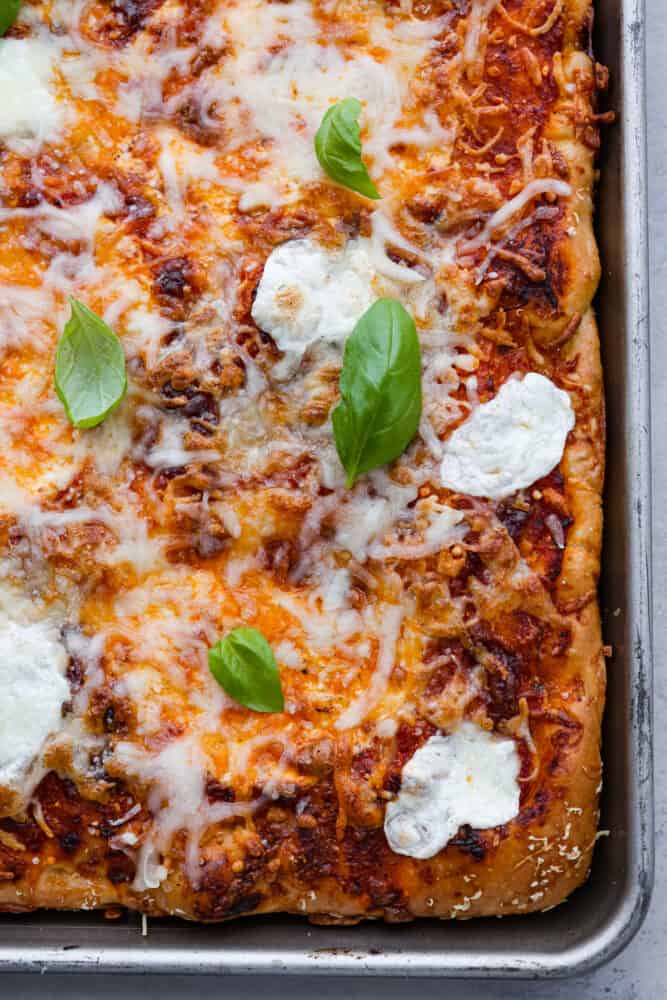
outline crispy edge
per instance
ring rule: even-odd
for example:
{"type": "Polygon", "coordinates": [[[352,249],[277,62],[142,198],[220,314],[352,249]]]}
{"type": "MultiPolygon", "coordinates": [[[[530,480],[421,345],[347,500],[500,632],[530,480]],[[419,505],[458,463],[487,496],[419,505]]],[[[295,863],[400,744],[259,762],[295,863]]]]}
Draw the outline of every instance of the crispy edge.
{"type": "MultiPolygon", "coordinates": [[[[566,110],[568,99],[562,90],[544,133],[568,162],[576,205],[569,208],[563,225],[570,238],[558,245],[570,280],[559,300],[563,317],[550,322],[536,317],[533,333],[538,342],[547,343],[559,337],[574,315],[584,314],[578,330],[563,348],[563,358],[577,358],[577,372],[589,417],[576,426],[562,464],[573,517],[555,596],[559,609],[569,616],[573,637],[568,656],[567,674],[582,677],[583,697],[567,706],[583,725],[583,739],[568,756],[567,764],[557,783],[567,794],[552,800],[547,816],[524,828],[515,820],[508,826],[509,836],[499,844],[489,865],[479,865],[463,857],[453,859],[451,848],[431,862],[428,882],[419,863],[402,860],[397,870],[413,915],[468,918],[548,909],[564,901],[587,877],[597,832],[600,773],[600,728],[605,692],[605,672],[596,589],[599,573],[602,530],[601,490],[604,471],[604,408],[597,328],[590,304],[599,280],[599,258],[592,225],[593,154],[575,134],[572,115],[566,110]],[[550,884],[534,892],[544,857],[562,870],[550,884]]],[[[83,876],[74,864],[63,861],[44,867],[33,886],[0,884],[0,909],[19,912],[40,908],[64,909],[99,908],[119,904],[155,915],[172,912],[180,897],[178,885],[149,893],[136,893],[124,886],[115,886],[103,875],[83,876]]],[[[577,33],[590,8],[589,0],[572,0],[568,7],[568,21],[562,60],[563,82],[583,82],[588,93],[593,63],[577,45],[577,33]]],[[[357,899],[338,893],[319,896],[323,913],[333,914],[332,921],[348,923],[364,917],[383,916],[383,911],[360,910],[357,899]]],[[[298,902],[303,889],[296,885],[264,901],[248,914],[275,911],[301,912],[298,902]]]]}

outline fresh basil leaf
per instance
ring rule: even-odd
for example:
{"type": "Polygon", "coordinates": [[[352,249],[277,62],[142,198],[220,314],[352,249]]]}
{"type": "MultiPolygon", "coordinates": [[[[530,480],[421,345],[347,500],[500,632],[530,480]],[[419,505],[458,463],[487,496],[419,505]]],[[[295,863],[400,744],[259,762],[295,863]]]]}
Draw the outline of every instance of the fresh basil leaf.
{"type": "Polygon", "coordinates": [[[9,29],[15,22],[21,6],[22,0],[0,0],[0,36],[4,36],[9,29]]]}
{"type": "Polygon", "coordinates": [[[358,120],[362,107],[361,103],[355,98],[347,98],[332,106],[325,114],[315,138],[315,151],[320,164],[329,177],[340,184],[369,198],[378,199],[380,196],[368,173],[367,169],[362,159],[362,148],[358,120]]]}
{"type": "Polygon", "coordinates": [[[347,487],[353,486],[359,475],[392,461],[402,454],[418,429],[422,405],[420,345],[413,320],[399,302],[391,299],[380,299],[371,306],[358,322],[345,345],[344,362],[340,380],[341,401],[332,414],[335,442],[339,457],[347,473],[347,487]]]}
{"type": "Polygon", "coordinates": [[[71,315],[57,345],[55,364],[55,383],[56,391],[64,406],[68,419],[76,428],[89,428],[98,425],[121,402],[127,387],[124,353],[120,340],[111,328],[98,316],[85,305],[70,297],[71,315]]]}
{"type": "Polygon", "coordinates": [[[276,661],[270,645],[258,630],[248,627],[239,627],[231,632],[210,649],[208,656],[211,673],[222,687],[235,701],[257,712],[282,712],[284,707],[282,689],[276,661]]]}

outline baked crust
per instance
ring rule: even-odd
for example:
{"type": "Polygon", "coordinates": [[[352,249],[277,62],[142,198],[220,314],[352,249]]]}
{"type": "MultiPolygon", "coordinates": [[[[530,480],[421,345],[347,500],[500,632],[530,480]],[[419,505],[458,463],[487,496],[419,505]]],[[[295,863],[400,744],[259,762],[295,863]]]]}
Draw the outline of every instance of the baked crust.
{"type": "MultiPolygon", "coordinates": [[[[373,230],[368,202],[318,176],[285,203],[241,206],[244,186],[263,180],[254,160],[267,140],[250,140],[236,154],[224,147],[231,113],[196,110],[186,88],[235,52],[232,36],[216,49],[202,25],[239,5],[189,0],[176,24],[171,3],[87,4],[81,31],[97,58],[96,100],[62,89],[77,117],[66,139],[28,156],[6,149],[2,165],[10,257],[0,259],[5,284],[23,285],[63,254],[83,254],[79,239],[31,226],[29,209],[45,202],[52,212],[87,203],[105,184],[116,193],[98,214],[93,255],[109,281],[136,282],[161,320],[159,351],[117,311],[133,387],[117,426],[128,437],[118,459],[96,464],[95,452],[113,453],[111,434],[84,441],[55,411],[21,412],[25,481],[64,454],[41,443],[47,433],[86,453],[63,483],[39,488],[40,534],[29,534],[22,509],[0,513],[0,539],[12,564],[11,582],[38,593],[45,606],[66,605],[73,699],[65,708],[65,729],[45,749],[41,781],[28,800],[0,787],[0,910],[126,908],[205,921],[280,910],[304,914],[317,923],[504,915],[547,909],[563,901],[587,876],[596,838],[605,671],[596,594],[602,531],[604,408],[598,337],[591,303],[600,272],[592,224],[596,72],[588,55],[591,8],[586,0],[506,0],[496,5],[431,1],[309,4],[320,38],[344,52],[375,51],[374,25],[400,36],[406,20],[432,29],[432,45],[415,68],[402,127],[406,133],[426,110],[452,138],[448,149],[422,149],[399,137],[382,178],[393,199],[389,258],[416,270],[440,253],[435,281],[457,332],[470,331],[478,400],[485,403],[511,375],[539,371],[568,392],[577,418],[560,463],[548,476],[504,501],[470,500],[426,478],[418,495],[465,510],[469,530],[461,544],[420,558],[360,559],[335,551],[335,565],[351,573],[354,609],[381,617],[401,593],[410,603],[386,686],[355,727],[339,728],[335,721],[372,687],[383,640],[379,623],[346,681],[339,660],[311,645],[307,626],[276,593],[300,602],[312,586],[303,561],[330,537],[331,494],[315,481],[313,453],[267,448],[261,468],[250,467],[252,440],[236,444],[240,460],[233,467],[229,400],[247,388],[254,367],[268,380],[261,417],[279,445],[295,422],[319,435],[337,395],[338,364],[316,360],[291,399],[269,378],[281,352],[252,321],[251,304],[267,257],[276,244],[307,235],[332,248],[373,230]],[[433,859],[420,861],[391,852],[383,831],[384,805],[399,791],[401,767],[435,730],[453,728],[463,715],[516,741],[521,759],[520,813],[505,825],[487,831],[464,827],[433,859]],[[257,626],[275,646],[286,637],[300,651],[299,666],[281,671],[290,713],[263,718],[228,703],[215,708],[215,727],[193,729],[212,695],[202,652],[231,620],[257,626]],[[143,38],[149,66],[170,32],[189,58],[162,78],[159,105],[133,121],[114,109],[125,81],[114,58],[143,38]],[[205,756],[203,799],[185,820],[164,821],[190,776],[164,781],[160,754],[192,736],[188,752],[205,756]],[[558,198],[547,185],[513,215],[514,225],[477,240],[489,218],[534,181],[568,184],[572,195],[558,198]],[[200,166],[175,195],[161,127],[181,137],[200,166]],[[185,427],[178,459],[155,460],[165,422],[177,418],[185,427]],[[212,303],[226,281],[235,283],[225,319],[212,303]],[[460,695],[476,666],[483,666],[482,688],[462,702],[460,695]],[[472,57],[464,58],[472,19],[485,8],[472,57]],[[126,540],[117,524],[125,514],[145,527],[126,540]],[[139,695],[124,677],[139,669],[150,693],[139,695]],[[178,645],[152,645],[152,630],[177,636],[178,645]],[[179,225],[157,226],[179,200],[179,225]],[[53,516],[93,508],[80,521],[53,516]]],[[[48,376],[58,331],[38,317],[41,342],[10,344],[0,363],[15,408],[25,370],[48,376]]],[[[467,416],[465,373],[456,368],[455,416],[434,430],[442,443],[467,416]]],[[[427,461],[427,447],[419,440],[389,474],[399,486],[427,461]]],[[[25,37],[63,12],[39,1],[11,34],[25,37]]],[[[82,284],[99,313],[117,301],[102,281],[82,284]]],[[[20,462],[11,447],[5,455],[6,472],[17,479],[20,462]]],[[[390,526],[388,542],[412,543],[390,526]]],[[[283,34],[267,53],[290,49],[283,34]]],[[[40,399],[54,397],[47,377],[40,399]]]]}

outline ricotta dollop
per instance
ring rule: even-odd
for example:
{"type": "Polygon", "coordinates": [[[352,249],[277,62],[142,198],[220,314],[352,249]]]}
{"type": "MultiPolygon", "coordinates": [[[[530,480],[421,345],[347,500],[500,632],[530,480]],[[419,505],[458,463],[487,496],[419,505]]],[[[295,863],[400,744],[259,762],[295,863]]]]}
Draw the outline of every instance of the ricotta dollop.
{"type": "Polygon", "coordinates": [[[421,746],[403,768],[400,793],[387,805],[384,827],[386,838],[393,852],[419,859],[429,859],[441,851],[464,823],[479,829],[487,829],[510,821],[519,811],[520,792],[518,782],[520,760],[514,740],[496,736],[468,721],[463,721],[456,730],[448,735],[437,733],[421,746]]]}
{"type": "Polygon", "coordinates": [[[0,137],[13,151],[29,155],[37,151],[42,142],[57,138],[62,118],[62,111],[57,102],[53,87],[54,58],[58,55],[58,48],[36,39],[12,39],[0,40],[0,88],[2,95],[0,106],[0,137]]]}
{"type": "Polygon", "coordinates": [[[561,460],[569,431],[574,427],[575,419],[569,395],[544,376],[536,373],[528,373],[521,379],[512,379],[504,383],[493,399],[476,407],[467,420],[454,431],[446,443],[441,468],[441,481],[444,486],[468,495],[502,499],[548,474],[561,460]]]}
{"type": "Polygon", "coordinates": [[[2,622],[0,626],[0,786],[25,792],[30,770],[49,736],[61,728],[62,722],[62,704],[71,694],[65,675],[68,657],[55,629],[48,623],[18,624],[14,622],[2,622]]]}
{"type": "Polygon", "coordinates": [[[269,334],[286,357],[290,370],[297,366],[308,347],[318,341],[339,345],[349,336],[357,322],[376,298],[371,285],[373,274],[366,250],[356,241],[350,241],[343,250],[329,252],[309,239],[287,241],[277,247],[267,259],[252,308],[252,317],[259,328],[269,334]]]}

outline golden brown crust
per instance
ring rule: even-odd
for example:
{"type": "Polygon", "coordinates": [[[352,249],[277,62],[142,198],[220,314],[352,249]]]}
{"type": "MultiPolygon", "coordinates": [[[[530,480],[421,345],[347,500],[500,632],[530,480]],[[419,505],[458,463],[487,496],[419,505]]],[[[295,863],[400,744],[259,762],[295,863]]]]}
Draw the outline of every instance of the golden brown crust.
{"type": "MultiPolygon", "coordinates": [[[[24,811],[6,788],[0,794],[0,909],[126,907],[204,921],[285,910],[321,922],[517,914],[547,909],[563,901],[586,877],[596,838],[605,671],[596,592],[600,564],[605,425],[598,337],[591,303],[600,273],[592,219],[596,120],[594,67],[588,55],[589,0],[502,0],[483,23],[473,57],[464,58],[474,7],[442,1],[311,4],[320,39],[348,54],[370,50],[375,17],[399,35],[409,23],[440,25],[414,73],[403,128],[383,177],[394,211],[390,262],[429,275],[466,364],[456,369],[448,407],[434,413],[434,438],[441,444],[466,415],[471,371],[478,401],[487,402],[511,375],[539,371],[569,393],[576,419],[559,466],[529,488],[496,502],[454,494],[429,476],[419,482],[419,512],[410,527],[390,525],[383,545],[412,545],[430,504],[448,503],[466,514],[460,543],[421,557],[364,558],[336,550],[330,565],[350,575],[349,614],[364,615],[365,641],[336,659],[327,645],[317,646],[302,616],[320,618],[321,605],[308,604],[312,556],[327,559],[341,497],[317,479],[317,450],[282,447],[296,426],[300,441],[320,440],[336,398],[341,359],[318,361],[291,393],[270,379],[281,351],[252,321],[252,303],[267,256],[277,244],[306,235],[331,248],[374,233],[368,203],[319,177],[273,208],[263,188],[250,208],[240,205],[245,186],[260,182],[268,139],[226,149],[233,104],[198,110],[190,97],[176,100],[198,77],[236,55],[233,40],[217,50],[202,27],[208,17],[236,9],[235,0],[191,1],[184,22],[164,28],[171,4],[88,4],[84,34],[101,53],[115,53],[143,38],[153,59],[167,36],[198,57],[162,81],[163,119],[123,117],[115,111],[119,84],[108,64],[98,80],[107,113],[104,136],[97,134],[95,102],[78,98],[69,156],[4,154],[5,203],[19,210],[8,237],[18,256],[1,280],[21,284],[29,267],[40,275],[58,254],[81,254],[81,243],[36,229],[26,241],[24,206],[81,204],[103,182],[120,194],[102,214],[95,237],[95,259],[124,281],[131,275],[160,324],[158,341],[138,340],[126,318],[120,321],[134,391],[124,404],[129,444],[112,472],[100,471],[91,452],[63,486],[39,493],[46,518],[38,536],[18,513],[0,513],[1,544],[45,601],[55,603],[76,592],[78,617],[70,644],[68,725],[81,722],[47,750],[44,776],[24,811]],[[399,792],[402,766],[435,731],[452,729],[463,716],[518,743],[521,762],[519,814],[504,826],[480,831],[465,825],[437,856],[420,862],[391,852],[383,831],[385,805],[399,792]],[[286,639],[296,666],[280,669],[290,713],[263,718],[225,702],[207,730],[196,729],[212,698],[201,668],[211,638],[240,621],[257,626],[276,645],[286,639]],[[170,809],[159,756],[195,732],[205,758],[202,794],[187,819],[160,826],[170,809]],[[382,648],[382,616],[390,615],[398,593],[405,599],[396,656],[382,694],[357,725],[345,730],[336,721],[372,685],[382,648]],[[201,169],[174,197],[162,127],[191,143],[201,169]],[[405,138],[426,110],[443,137],[436,151],[405,138]],[[250,390],[252,378],[269,386],[236,424],[231,401],[250,390]],[[490,219],[533,182],[535,193],[486,235],[490,219]],[[128,512],[145,530],[120,543],[119,516],[128,512]],[[179,420],[178,449],[159,436],[179,420]],[[223,285],[235,282],[227,312],[219,308],[223,285]],[[80,521],[65,516],[79,508],[98,513],[80,521]],[[181,218],[162,226],[176,198],[181,218]],[[260,434],[267,425],[274,435],[274,453],[260,434]],[[136,688],[150,689],[150,713],[136,688]]],[[[48,460],[44,438],[53,433],[54,407],[40,415],[21,413],[34,477],[48,460]]],[[[6,385],[19,385],[22,366],[42,373],[45,353],[25,344],[1,358],[6,385]]],[[[428,463],[428,447],[420,442],[390,473],[396,489],[428,463]]],[[[100,312],[111,305],[101,282],[86,291],[100,312]]],[[[273,57],[290,48],[285,34],[270,40],[273,57]]],[[[81,439],[59,426],[70,448],[81,439]]],[[[48,22],[51,4],[36,5],[48,22]]]]}

